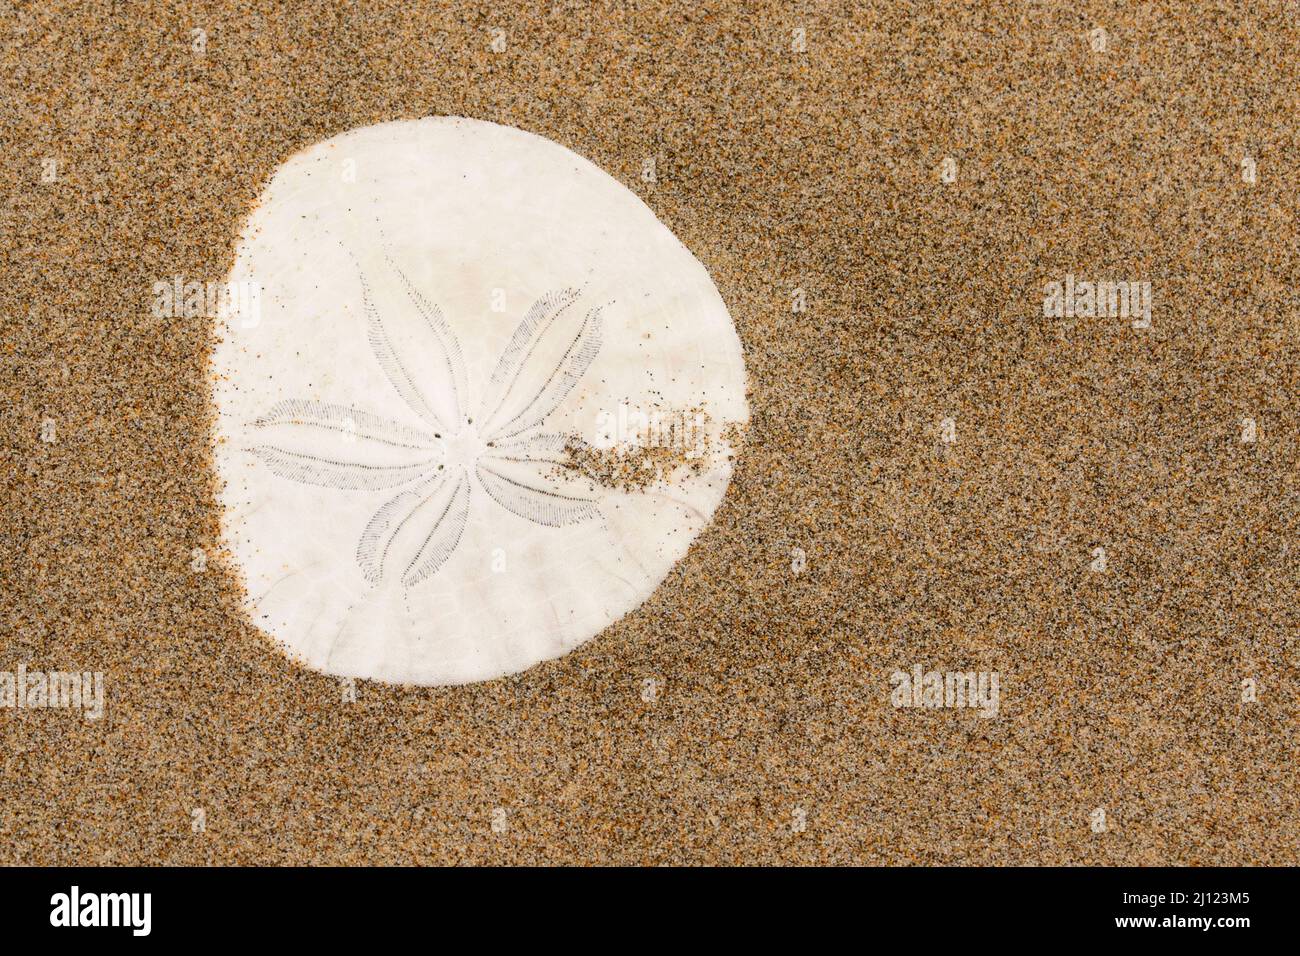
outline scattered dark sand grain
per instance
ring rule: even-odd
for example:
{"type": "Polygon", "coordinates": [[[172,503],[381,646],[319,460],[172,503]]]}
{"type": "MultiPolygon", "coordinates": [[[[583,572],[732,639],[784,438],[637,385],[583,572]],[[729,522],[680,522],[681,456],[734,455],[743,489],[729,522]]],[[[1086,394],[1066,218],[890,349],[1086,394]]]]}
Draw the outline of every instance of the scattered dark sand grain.
{"type": "Polygon", "coordinates": [[[1297,332],[1297,24],[1295,4],[540,4],[499,11],[479,4],[81,2],[8,5],[0,13],[0,323],[0,667],[104,671],[108,714],[98,722],[61,710],[0,710],[0,861],[7,863],[1295,863],[1297,859],[1297,332]],[[177,274],[207,282],[226,275],[241,221],[278,164],[300,149],[356,126],[433,114],[475,116],[542,134],[584,155],[635,190],[710,271],[737,324],[749,367],[752,419],[729,494],[711,526],[643,607],[568,656],[491,683],[435,690],[360,683],[350,704],[336,679],[299,669],[248,622],[218,544],[207,363],[213,320],[152,317],[151,284],[177,274]],[[1043,284],[1068,274],[1152,281],[1156,305],[1150,330],[1116,319],[1043,319],[1043,284]],[[1001,712],[893,709],[889,674],[914,666],[1000,672],[1001,712]]]}
{"type": "Polygon", "coordinates": [[[601,487],[631,493],[655,487],[669,487],[681,477],[705,475],[723,459],[734,459],[734,451],[740,443],[736,439],[743,429],[742,423],[729,423],[721,428],[723,444],[712,437],[711,418],[701,407],[662,414],[656,409],[641,413],[651,424],[625,436],[612,435],[613,441],[603,447],[592,444],[577,436],[568,436],[554,472],[557,478],[582,477],[601,487]]]}

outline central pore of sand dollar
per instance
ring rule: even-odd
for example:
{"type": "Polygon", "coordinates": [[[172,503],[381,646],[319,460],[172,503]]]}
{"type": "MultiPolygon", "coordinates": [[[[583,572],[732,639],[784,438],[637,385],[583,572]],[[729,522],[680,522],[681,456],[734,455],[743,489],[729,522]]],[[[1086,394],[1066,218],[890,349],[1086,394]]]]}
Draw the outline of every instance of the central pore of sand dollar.
{"type": "Polygon", "coordinates": [[[731,478],[732,437],[748,419],[742,351],[728,312],[705,270],[635,195],[596,167],[552,141],[511,128],[460,118],[431,118],[356,129],[296,154],[278,170],[246,225],[229,282],[258,307],[227,317],[213,358],[224,542],[245,580],[252,619],[306,665],[331,673],[403,683],[454,684],[506,675],[572,650],[644,601],[711,518],[731,478]],[[689,421],[690,427],[610,431],[610,422],[689,421]]]}

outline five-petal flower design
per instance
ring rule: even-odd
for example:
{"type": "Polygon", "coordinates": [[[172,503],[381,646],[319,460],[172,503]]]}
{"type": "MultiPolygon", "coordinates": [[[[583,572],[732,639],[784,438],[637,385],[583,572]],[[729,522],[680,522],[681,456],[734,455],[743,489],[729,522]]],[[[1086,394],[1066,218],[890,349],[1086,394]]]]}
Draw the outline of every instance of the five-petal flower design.
{"type": "Polygon", "coordinates": [[[349,406],[304,399],[282,400],[251,424],[268,439],[249,448],[279,477],[328,488],[362,490],[401,489],[378,508],[361,533],[355,557],[365,578],[373,584],[396,580],[409,589],[435,574],[452,554],[464,534],[476,485],[505,510],[540,525],[558,527],[592,518],[598,513],[595,499],[561,493],[537,465],[558,463],[566,445],[565,435],[544,428],[549,417],[567,398],[600,351],[602,331],[601,308],[575,311],[580,292],[566,288],[539,298],[522,318],[505,348],[474,411],[469,411],[466,370],[458,339],[440,311],[390,258],[383,257],[383,283],[373,284],[362,274],[363,305],[370,347],[385,378],[418,422],[409,424],[349,406]]]}

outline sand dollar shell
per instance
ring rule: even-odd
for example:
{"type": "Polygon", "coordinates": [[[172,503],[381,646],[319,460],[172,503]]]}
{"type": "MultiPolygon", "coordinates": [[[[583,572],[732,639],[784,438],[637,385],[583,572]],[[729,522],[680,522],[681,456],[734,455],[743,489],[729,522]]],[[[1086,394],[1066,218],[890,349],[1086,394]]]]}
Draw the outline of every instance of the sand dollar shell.
{"type": "Polygon", "coordinates": [[[253,620],[307,665],[330,673],[404,683],[451,684],[495,678],[564,654],[644,602],[712,516],[731,478],[731,436],[747,419],[743,354],[729,314],[704,268],[634,194],[592,164],[551,141],[516,129],[462,118],[428,118],[356,129],[296,154],[278,170],[246,226],[228,283],[232,293],[214,358],[224,542],[244,573],[253,620]]]}

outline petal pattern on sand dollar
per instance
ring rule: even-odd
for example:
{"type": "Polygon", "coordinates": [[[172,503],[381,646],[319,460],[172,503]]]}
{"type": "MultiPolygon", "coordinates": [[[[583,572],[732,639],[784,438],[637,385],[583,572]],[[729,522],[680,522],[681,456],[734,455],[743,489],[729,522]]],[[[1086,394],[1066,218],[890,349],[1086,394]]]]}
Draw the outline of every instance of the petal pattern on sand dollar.
{"type": "Polygon", "coordinates": [[[428,532],[413,556],[403,569],[402,584],[406,587],[413,587],[435,573],[445,562],[458,545],[468,518],[470,498],[469,481],[462,468],[454,480],[455,484],[450,497],[442,507],[428,532]]]}
{"type": "Polygon", "coordinates": [[[601,308],[590,309],[577,323],[563,321],[571,292],[562,296],[545,298],[530,310],[509,343],[493,378],[508,382],[498,408],[484,424],[485,436],[496,441],[510,438],[542,423],[568,395],[599,353],[602,335],[601,308]]]}
{"type": "Polygon", "coordinates": [[[390,550],[394,539],[404,526],[413,516],[419,505],[435,494],[447,481],[449,477],[445,472],[416,488],[406,490],[386,502],[373,516],[362,533],[357,549],[357,561],[366,579],[372,583],[378,583],[383,580],[390,550]]]}
{"type": "MultiPolygon", "coordinates": [[[[469,419],[459,420],[464,372],[459,345],[439,309],[389,257],[381,257],[389,288],[400,288],[401,295],[391,297],[396,317],[385,316],[370,291],[377,285],[361,273],[368,337],[377,362],[399,397],[417,417],[439,431],[429,431],[346,406],[313,400],[282,400],[251,424],[274,432],[280,440],[252,447],[276,475],[301,482],[340,489],[375,490],[416,482],[381,505],[361,533],[355,557],[366,581],[377,585],[395,577],[410,588],[438,572],[458,544],[469,516],[472,477],[462,461],[443,471],[447,444],[467,432],[482,434],[469,419]]],[[[501,393],[496,407],[515,410],[507,423],[515,432],[497,441],[479,440],[481,453],[472,474],[494,502],[516,515],[546,527],[560,527],[597,516],[596,501],[559,493],[534,465],[559,465],[567,439],[557,431],[518,436],[542,422],[569,393],[600,348],[600,309],[593,309],[566,329],[558,321],[581,293],[566,288],[539,298],[519,324],[487,388],[501,393]]]]}
{"type": "Polygon", "coordinates": [[[554,432],[536,432],[531,435],[493,442],[484,454],[484,459],[508,462],[518,462],[547,463],[555,465],[563,465],[566,447],[571,443],[570,437],[562,433],[554,432]]]}
{"type": "Polygon", "coordinates": [[[327,458],[315,454],[287,450],[267,445],[250,447],[251,452],[259,456],[276,475],[302,483],[338,489],[359,490],[376,490],[394,487],[417,478],[437,460],[431,457],[427,462],[409,465],[374,465],[327,458]]]}
{"type": "Polygon", "coordinates": [[[502,413],[503,407],[525,371],[527,361],[534,351],[538,340],[545,336],[546,331],[560,319],[579,296],[579,289],[565,288],[550,293],[536,300],[518,324],[496,365],[483,395],[483,403],[478,415],[485,429],[502,413]],[[486,407],[489,401],[494,402],[491,411],[486,407]]]}
{"type": "Polygon", "coordinates": [[[410,427],[390,419],[347,406],[312,400],[289,399],[278,402],[265,414],[254,420],[251,425],[256,428],[270,428],[283,425],[297,426],[309,429],[316,428],[347,440],[367,440],[398,448],[406,448],[421,451],[436,451],[442,446],[433,433],[410,427]]]}
{"type": "Polygon", "coordinates": [[[487,493],[506,510],[536,523],[552,527],[558,527],[593,518],[598,513],[595,501],[563,494],[547,487],[540,482],[532,483],[506,475],[487,462],[481,460],[477,466],[478,477],[487,493]]]}
{"type": "Polygon", "coordinates": [[[380,267],[389,273],[388,281],[372,282],[363,274],[361,284],[368,339],[378,364],[397,393],[412,411],[439,432],[453,429],[460,420],[460,392],[463,388],[464,373],[459,344],[438,307],[430,302],[413,287],[405,273],[385,256],[380,267]]]}

